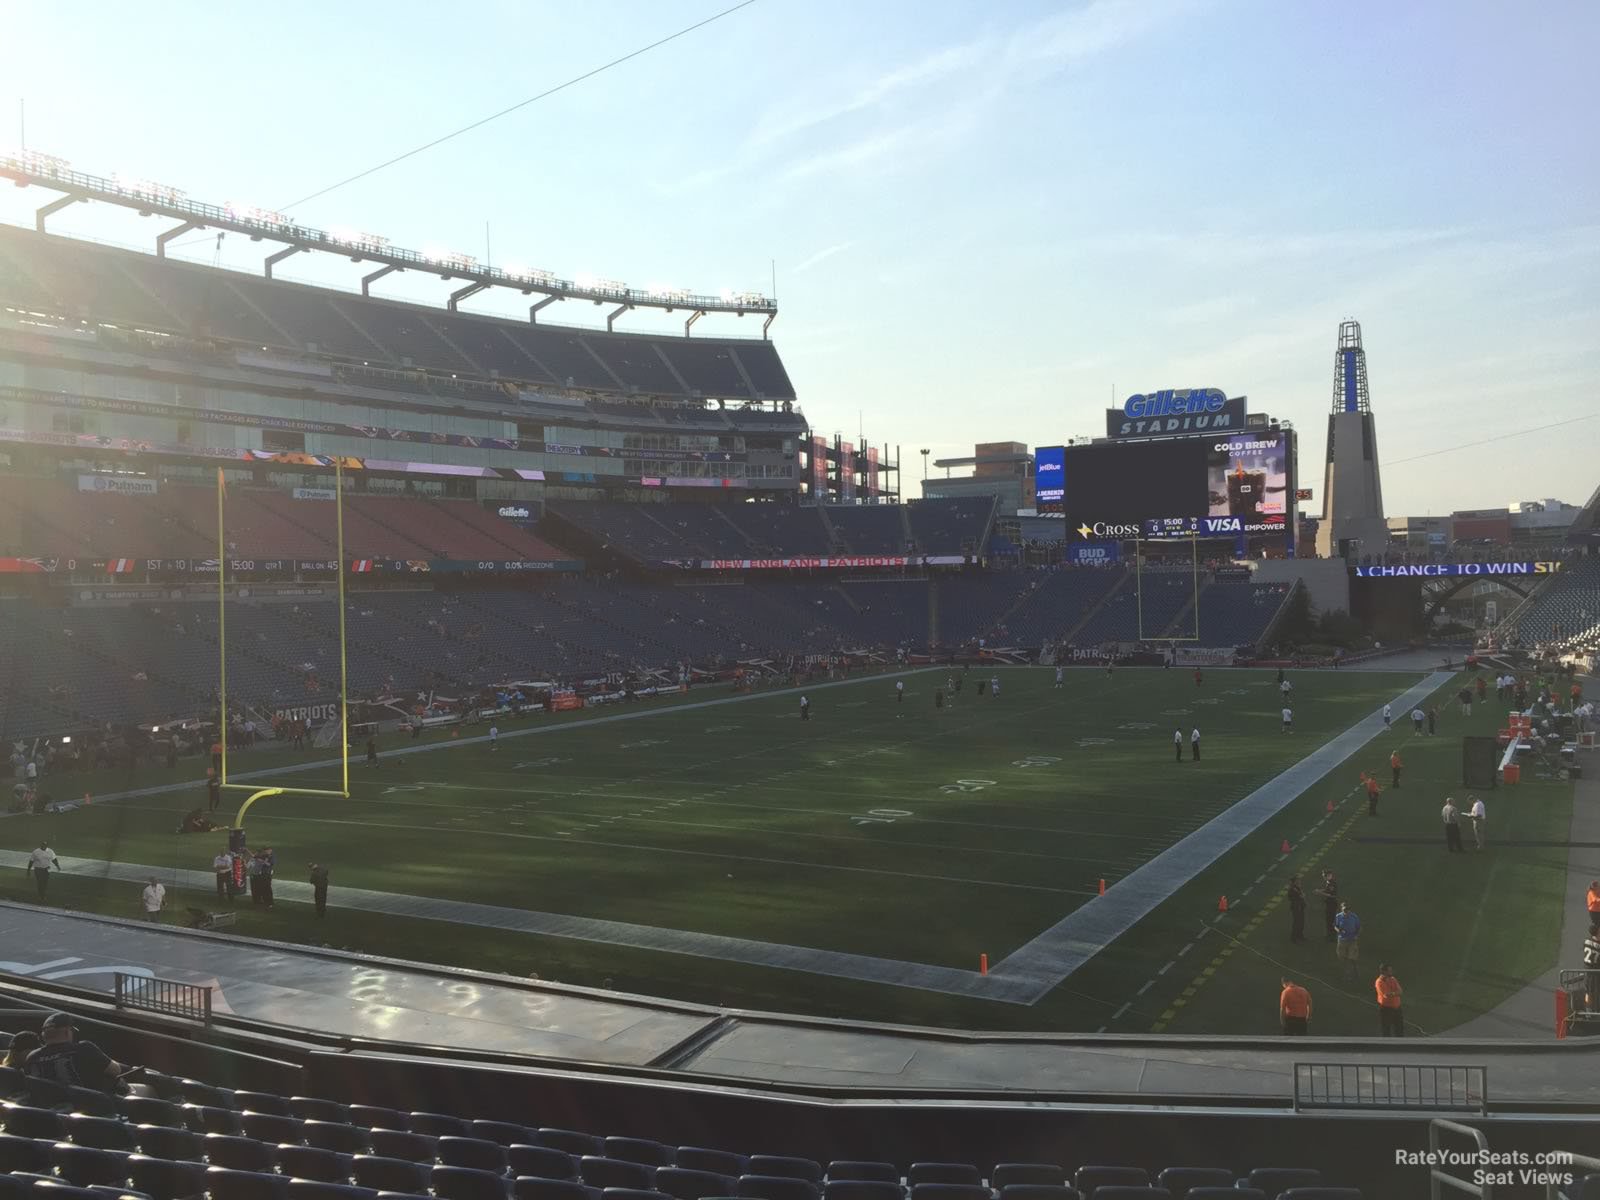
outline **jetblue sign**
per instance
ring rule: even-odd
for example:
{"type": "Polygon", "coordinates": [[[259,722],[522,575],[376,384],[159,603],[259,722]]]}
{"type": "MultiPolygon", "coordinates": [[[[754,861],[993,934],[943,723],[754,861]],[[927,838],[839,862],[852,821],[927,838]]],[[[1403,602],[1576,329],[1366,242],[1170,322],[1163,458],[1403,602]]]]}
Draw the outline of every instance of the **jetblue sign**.
{"type": "Polygon", "coordinates": [[[1219,388],[1200,389],[1170,389],[1129,396],[1122,409],[1107,409],[1107,433],[1109,437],[1158,436],[1196,433],[1217,430],[1239,430],[1245,428],[1245,397],[1228,398],[1219,388]]]}
{"type": "Polygon", "coordinates": [[[1064,496],[1064,447],[1040,447],[1035,454],[1035,470],[1036,504],[1041,507],[1060,504],[1064,496]]]}

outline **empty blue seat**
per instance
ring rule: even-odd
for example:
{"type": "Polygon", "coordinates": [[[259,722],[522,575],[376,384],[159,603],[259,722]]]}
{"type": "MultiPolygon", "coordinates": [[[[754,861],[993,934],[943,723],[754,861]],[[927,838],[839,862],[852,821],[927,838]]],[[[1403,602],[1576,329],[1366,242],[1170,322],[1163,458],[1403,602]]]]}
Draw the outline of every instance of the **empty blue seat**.
{"type": "Polygon", "coordinates": [[[668,1166],[662,1166],[654,1172],[653,1183],[655,1189],[679,1200],[702,1200],[706,1197],[731,1195],[737,1183],[733,1178],[715,1173],[668,1166]]]}
{"type": "Polygon", "coordinates": [[[287,1101],[289,1114],[304,1120],[312,1120],[343,1124],[351,1121],[348,1106],[338,1102],[316,1097],[292,1096],[287,1101]]]}
{"type": "Polygon", "coordinates": [[[66,1117],[66,1135],[73,1143],[84,1146],[131,1151],[136,1148],[136,1136],[133,1128],[120,1120],[104,1117],[73,1114],[66,1117]]]}
{"type": "Polygon", "coordinates": [[[77,1186],[89,1186],[95,1184],[125,1184],[128,1178],[128,1153],[63,1142],[53,1145],[50,1153],[51,1161],[61,1176],[77,1186]]]}
{"type": "Polygon", "coordinates": [[[557,1180],[524,1176],[516,1178],[513,1187],[514,1200],[600,1200],[600,1192],[573,1180],[557,1180]]]}
{"type": "Polygon", "coordinates": [[[234,1104],[243,1112],[253,1112],[271,1115],[288,1117],[293,1115],[288,1098],[275,1093],[241,1090],[236,1090],[233,1095],[234,1104]]]}
{"type": "Polygon", "coordinates": [[[191,1079],[180,1079],[177,1083],[178,1093],[186,1103],[204,1107],[236,1108],[233,1092],[203,1082],[191,1079]]]}
{"type": "Polygon", "coordinates": [[[406,1159],[371,1155],[356,1155],[352,1160],[352,1173],[357,1184],[382,1191],[421,1194],[427,1190],[430,1167],[406,1159]]]}
{"type": "Polygon", "coordinates": [[[514,1144],[507,1148],[510,1175],[519,1177],[525,1176],[556,1180],[576,1180],[580,1178],[576,1159],[566,1152],[548,1147],[528,1144],[514,1144]]]}
{"type": "Polygon", "coordinates": [[[65,1135],[65,1122],[63,1116],[51,1109],[45,1109],[11,1103],[7,1103],[0,1110],[0,1120],[6,1133],[15,1136],[25,1138],[58,1140],[65,1135]]]}
{"type": "Polygon", "coordinates": [[[405,1159],[410,1161],[431,1163],[437,1158],[436,1138],[408,1131],[375,1129],[370,1134],[371,1150],[374,1155],[405,1159]]]}
{"type": "Polygon", "coordinates": [[[933,1182],[914,1185],[911,1189],[911,1200],[991,1200],[992,1194],[988,1188],[974,1184],[944,1183],[933,1182]]]}
{"type": "Polygon", "coordinates": [[[1045,1163],[1004,1163],[995,1165],[990,1177],[990,1184],[997,1189],[1019,1184],[1063,1186],[1066,1182],[1066,1172],[1060,1165],[1045,1163]]]}
{"type": "Polygon", "coordinates": [[[47,1197],[51,1200],[104,1200],[103,1195],[87,1187],[81,1187],[59,1179],[41,1179],[33,1182],[28,1194],[32,1197],[38,1197],[42,1200],[47,1197]]]}
{"type": "Polygon", "coordinates": [[[1149,1182],[1148,1172],[1142,1168],[1118,1166],[1085,1165],[1078,1168],[1073,1177],[1073,1186],[1087,1200],[1091,1200],[1098,1188],[1105,1186],[1147,1186],[1149,1182]]]}
{"type": "Polygon", "coordinates": [[[652,1169],[641,1164],[600,1156],[587,1155],[579,1158],[579,1170],[583,1182],[591,1187],[608,1188],[619,1188],[644,1191],[653,1190],[651,1186],[652,1169]]]}
{"type": "Polygon", "coordinates": [[[507,1149],[498,1142],[470,1137],[440,1136],[437,1145],[439,1161],[445,1165],[467,1167],[504,1174],[507,1168],[507,1149]]]}
{"type": "Polygon", "coordinates": [[[240,1135],[242,1131],[240,1114],[230,1109],[216,1106],[205,1106],[185,1104],[183,1110],[187,1127],[196,1132],[206,1134],[240,1135]]]}
{"type": "Polygon", "coordinates": [[[365,1105],[350,1105],[350,1122],[372,1129],[405,1130],[409,1129],[409,1114],[396,1109],[365,1105]]]}
{"type": "Polygon", "coordinates": [[[1565,1200],[1600,1200],[1600,1173],[1592,1173],[1575,1179],[1572,1183],[1563,1187],[1561,1193],[1565,1200]]]}
{"type": "Polygon", "coordinates": [[[824,1185],[823,1192],[824,1200],[903,1200],[905,1193],[900,1183],[880,1180],[829,1179],[824,1185]]]}
{"type": "Polygon", "coordinates": [[[604,1153],[606,1157],[645,1165],[654,1168],[674,1165],[676,1156],[676,1148],[653,1140],[627,1137],[612,1136],[604,1138],[604,1153]]]}
{"type": "Polygon", "coordinates": [[[125,1097],[120,1102],[120,1108],[130,1123],[141,1125],[154,1125],[170,1127],[181,1127],[185,1125],[184,1113],[179,1105],[168,1100],[149,1097],[125,1097]]]}
{"type": "Polygon", "coordinates": [[[1182,1200],[1192,1189],[1202,1187],[1230,1187],[1235,1181],[1235,1174],[1226,1168],[1173,1166],[1160,1171],[1156,1181],[1158,1185],[1167,1189],[1178,1200],[1182,1200]]]}
{"type": "Polygon", "coordinates": [[[286,1144],[302,1144],[304,1140],[303,1120],[290,1116],[246,1111],[240,1115],[240,1129],[243,1135],[271,1145],[286,1144]]]}
{"type": "Polygon", "coordinates": [[[1315,1186],[1324,1183],[1320,1170],[1310,1168],[1295,1168],[1265,1167],[1252,1170],[1240,1183],[1246,1186],[1254,1187],[1273,1198],[1290,1189],[1315,1186]]]}
{"type": "Polygon", "coordinates": [[[855,1160],[836,1160],[828,1164],[825,1174],[827,1181],[861,1181],[898,1183],[902,1177],[897,1165],[888,1162],[855,1160]]]}
{"type": "Polygon", "coordinates": [[[206,1171],[205,1186],[215,1200],[287,1200],[287,1178],[274,1174],[233,1169],[213,1165],[206,1171]]]}
{"type": "Polygon", "coordinates": [[[0,1066],[0,1099],[8,1098],[24,1091],[26,1084],[26,1077],[22,1071],[14,1067],[0,1066]]]}
{"type": "Polygon", "coordinates": [[[746,1159],[744,1155],[727,1151],[691,1146],[680,1146],[677,1151],[675,1165],[682,1168],[707,1171],[736,1178],[746,1172],[746,1159]]]}
{"type": "Polygon", "coordinates": [[[332,1122],[315,1119],[306,1119],[302,1125],[303,1139],[307,1145],[348,1154],[365,1152],[369,1148],[370,1136],[367,1130],[341,1122],[332,1122]]]}
{"type": "Polygon", "coordinates": [[[190,1161],[198,1161],[203,1156],[203,1138],[190,1130],[159,1125],[140,1124],[134,1130],[137,1147],[140,1153],[155,1159],[190,1161]]]}
{"type": "Polygon", "coordinates": [[[472,1120],[470,1124],[470,1137],[492,1141],[504,1147],[508,1147],[514,1144],[530,1144],[532,1140],[532,1131],[524,1126],[508,1122],[489,1120],[472,1120]]]}
{"type": "Polygon", "coordinates": [[[739,1177],[734,1196],[751,1198],[755,1200],[817,1200],[819,1190],[817,1185],[806,1180],[789,1176],[777,1176],[748,1174],[739,1177]]]}
{"type": "Polygon", "coordinates": [[[999,1190],[1000,1200],[1079,1200],[1079,1194],[1076,1189],[1062,1184],[1043,1184],[1022,1183],[1009,1185],[999,1190]]]}
{"type": "Polygon", "coordinates": [[[822,1181],[822,1170],[820,1164],[813,1160],[789,1156],[751,1155],[743,1173],[754,1176],[769,1176],[786,1177],[805,1180],[815,1184],[822,1181]]]}
{"type": "Polygon", "coordinates": [[[21,1172],[47,1172],[51,1169],[50,1148],[52,1143],[7,1133],[0,1135],[0,1173],[21,1172]]]}
{"type": "Polygon", "coordinates": [[[287,1190],[288,1200],[377,1200],[379,1193],[375,1190],[347,1184],[319,1181],[301,1178],[290,1178],[287,1190]]]}
{"type": "Polygon", "coordinates": [[[348,1155],[325,1149],[301,1145],[279,1145],[276,1150],[277,1165],[280,1173],[287,1176],[323,1182],[348,1182],[351,1176],[351,1161],[348,1155]]]}
{"type": "Polygon", "coordinates": [[[470,1168],[446,1166],[435,1166],[430,1175],[430,1185],[438,1200],[505,1200],[505,1184],[501,1177],[493,1173],[470,1168]]]}
{"type": "Polygon", "coordinates": [[[207,1162],[213,1166],[240,1172],[269,1172],[275,1169],[275,1156],[270,1148],[265,1144],[246,1137],[226,1134],[207,1134],[203,1140],[203,1151],[207,1162]]]}
{"type": "Polygon", "coordinates": [[[206,1169],[202,1164],[188,1161],[177,1161],[135,1153],[128,1158],[129,1179],[132,1187],[151,1196],[177,1198],[193,1196],[201,1192],[205,1186],[206,1169]]]}
{"type": "Polygon", "coordinates": [[[585,1133],[555,1128],[540,1127],[534,1134],[534,1143],[564,1151],[577,1157],[589,1156],[604,1157],[603,1139],[585,1133]]]}
{"type": "Polygon", "coordinates": [[[601,1200],[671,1200],[671,1198],[662,1193],[647,1189],[613,1188],[607,1188],[601,1190],[601,1200]]]}
{"type": "Polygon", "coordinates": [[[408,1128],[413,1132],[435,1137],[445,1136],[466,1137],[471,1136],[471,1123],[465,1119],[446,1114],[414,1111],[410,1115],[408,1128]]]}
{"type": "Polygon", "coordinates": [[[118,1099],[103,1091],[93,1088],[73,1086],[67,1088],[67,1093],[63,1107],[72,1113],[105,1117],[117,1117],[121,1115],[118,1099]]]}
{"type": "Polygon", "coordinates": [[[981,1185],[982,1173],[972,1164],[936,1162],[917,1162],[910,1165],[907,1174],[907,1182],[912,1188],[920,1184],[933,1183],[971,1185],[981,1185]]]}

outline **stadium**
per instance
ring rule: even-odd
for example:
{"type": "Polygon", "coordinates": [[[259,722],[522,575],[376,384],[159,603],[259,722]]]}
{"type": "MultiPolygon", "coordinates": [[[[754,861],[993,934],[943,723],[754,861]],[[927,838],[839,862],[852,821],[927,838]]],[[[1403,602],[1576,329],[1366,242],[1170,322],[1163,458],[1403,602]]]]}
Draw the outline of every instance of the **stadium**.
{"type": "Polygon", "coordinates": [[[1361,326],[1338,328],[1326,463],[1302,463],[1298,430],[1218,388],[1153,389],[1106,410],[1106,434],[937,462],[975,469],[903,496],[899,447],[819,432],[779,352],[774,298],[575,280],[423,252],[18,152],[0,169],[36,210],[33,228],[0,224],[0,723],[14,772],[0,839],[6,1032],[72,1027],[139,1073],[116,1094],[1,1068],[0,1193],[585,1200],[1145,1200],[1547,1194],[1484,1184],[1444,1159],[1399,1173],[1394,1149],[1534,1157],[1572,1198],[1600,1186],[1591,1040],[1600,1023],[1585,947],[1599,840],[1592,677],[1600,640],[1600,488],[1561,523],[1457,513],[1454,539],[1415,545],[1386,518],[1361,326]],[[52,231],[67,205],[105,206],[151,222],[138,250],[52,231]],[[202,232],[262,243],[257,274],[168,256],[168,243],[202,232]],[[1404,1052],[1379,1043],[1371,977],[1381,959],[1405,979],[1404,1052]],[[345,290],[273,277],[296,254],[353,264],[345,290]],[[437,277],[446,298],[431,305],[377,295],[393,272],[437,277]],[[1463,795],[1464,854],[1441,853],[1439,799],[1463,795]],[[1316,996],[1309,1040],[1287,1043],[1292,1012],[1291,978],[1316,996]],[[527,301],[523,320],[460,307],[490,289],[527,301]],[[560,303],[604,307],[606,329],[554,323],[560,303]],[[681,332],[627,332],[640,311],[684,321],[681,332]],[[1455,897],[1450,937],[1427,917],[1455,897]],[[1492,806],[1487,847],[1472,799],[1492,806]]]}

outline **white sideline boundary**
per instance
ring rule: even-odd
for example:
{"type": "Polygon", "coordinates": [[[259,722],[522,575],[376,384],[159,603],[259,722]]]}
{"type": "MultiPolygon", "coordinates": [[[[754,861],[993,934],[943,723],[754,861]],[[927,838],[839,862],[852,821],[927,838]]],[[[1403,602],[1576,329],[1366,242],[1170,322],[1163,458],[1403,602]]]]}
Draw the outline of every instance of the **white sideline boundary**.
{"type": "MultiPolygon", "coordinates": [[[[1323,745],[1009,955],[985,975],[970,970],[629,923],[354,888],[335,887],[331,907],[683,954],[717,960],[1028,1006],[1038,1002],[1084,964],[1327,774],[1328,770],[1382,730],[1381,716],[1374,712],[1323,745]]],[[[746,694],[504,732],[500,739],[535,736],[635,719],[941,671],[940,665],[751,695],[746,694]]],[[[62,857],[63,872],[138,883],[154,875],[184,889],[205,892],[215,889],[212,872],[62,857]]],[[[1436,671],[1392,701],[1403,708],[1429,695],[1452,676],[1436,671]]],[[[234,779],[256,779],[337,766],[339,759],[251,771],[234,779]]],[[[488,742],[487,735],[395,749],[389,756],[432,752],[488,742]]],[[[104,803],[192,789],[193,781],[128,791],[104,798],[104,803]]],[[[275,879],[274,892],[283,899],[310,902],[310,884],[275,879]]],[[[0,865],[22,868],[28,860],[23,852],[0,850],[0,865]]]]}

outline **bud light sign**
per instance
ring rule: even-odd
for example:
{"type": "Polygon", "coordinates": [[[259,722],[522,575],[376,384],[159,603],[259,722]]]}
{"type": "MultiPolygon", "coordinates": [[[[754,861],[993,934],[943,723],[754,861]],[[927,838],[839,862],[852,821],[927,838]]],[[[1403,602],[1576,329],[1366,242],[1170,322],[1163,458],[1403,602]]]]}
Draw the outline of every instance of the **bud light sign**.
{"type": "Polygon", "coordinates": [[[1239,430],[1245,426],[1245,397],[1228,398],[1219,388],[1200,389],[1170,389],[1130,396],[1122,408],[1107,410],[1107,433],[1109,437],[1150,436],[1196,433],[1213,430],[1239,430]]]}
{"type": "Polygon", "coordinates": [[[1108,565],[1119,561],[1120,545],[1116,542],[1082,542],[1069,544],[1068,549],[1069,561],[1077,565],[1091,566],[1096,565],[1108,565]]]}

